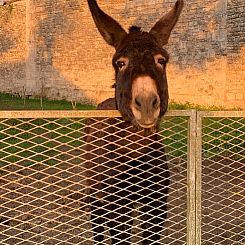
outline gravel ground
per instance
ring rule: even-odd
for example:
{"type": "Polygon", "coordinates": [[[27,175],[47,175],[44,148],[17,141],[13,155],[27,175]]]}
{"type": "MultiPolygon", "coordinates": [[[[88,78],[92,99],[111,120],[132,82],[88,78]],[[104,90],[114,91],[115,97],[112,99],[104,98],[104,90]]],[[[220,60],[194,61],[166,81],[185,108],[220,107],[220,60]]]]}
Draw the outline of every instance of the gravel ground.
{"type": "MultiPolygon", "coordinates": [[[[82,175],[83,167],[77,163],[77,159],[73,159],[53,166],[47,166],[39,164],[29,167],[22,167],[16,163],[0,169],[0,238],[1,244],[19,244],[23,245],[42,244],[49,245],[60,244],[65,245],[74,244],[93,245],[89,209],[83,201],[84,180],[82,175]]],[[[218,158],[204,161],[203,166],[202,225],[202,245],[244,245],[245,228],[244,224],[245,216],[245,188],[244,161],[239,162],[228,158],[218,158]]],[[[186,162],[178,159],[169,162],[171,174],[171,184],[168,202],[168,220],[163,231],[162,244],[183,245],[186,239],[186,162]]],[[[140,244],[139,240],[135,239],[134,244],[140,244]]]]}
{"type": "Polygon", "coordinates": [[[202,183],[202,245],[212,245],[216,244],[225,245],[245,245],[245,158],[238,160],[233,156],[230,157],[217,157],[203,162],[202,172],[203,174],[202,183]]]}

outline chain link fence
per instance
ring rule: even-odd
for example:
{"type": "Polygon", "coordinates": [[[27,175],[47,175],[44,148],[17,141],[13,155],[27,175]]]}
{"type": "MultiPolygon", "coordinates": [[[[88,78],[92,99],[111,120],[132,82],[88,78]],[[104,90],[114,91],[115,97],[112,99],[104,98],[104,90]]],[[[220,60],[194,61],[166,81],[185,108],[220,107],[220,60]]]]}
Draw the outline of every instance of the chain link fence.
{"type": "MultiPolygon", "coordinates": [[[[60,111],[33,112],[0,112],[0,243],[5,245],[14,244],[28,245],[35,244],[81,244],[88,245],[97,244],[94,240],[92,227],[97,225],[91,218],[91,207],[94,201],[91,194],[87,192],[88,182],[92,177],[94,187],[100,183],[96,166],[89,169],[91,174],[86,176],[88,169],[86,163],[90,161],[99,164],[104,177],[103,181],[110,179],[111,175],[107,168],[111,158],[116,159],[117,166],[112,166],[112,170],[117,171],[120,166],[130,166],[134,174],[122,177],[123,172],[116,175],[116,183],[111,183],[112,187],[127,183],[125,190],[129,195],[134,194],[141,195],[140,189],[136,191],[134,186],[133,191],[130,179],[143,163],[142,157],[149,159],[149,167],[145,172],[154,167],[149,152],[144,152],[144,142],[152,142],[152,138],[148,136],[143,131],[135,133],[130,126],[122,128],[122,120],[116,111],[76,111],[68,112],[60,111]],[[110,147],[112,143],[121,149],[115,153],[110,147]],[[135,158],[139,165],[135,166],[130,165],[135,158]],[[126,156],[128,160],[122,163],[121,158],[126,156]],[[87,130],[88,124],[92,130],[87,130]],[[88,136],[90,148],[88,146],[88,136]]],[[[160,243],[177,245],[220,244],[232,245],[237,244],[244,244],[245,221],[244,200],[245,178],[244,174],[245,124],[244,113],[197,113],[193,111],[171,111],[166,114],[161,123],[159,132],[155,133],[161,146],[158,151],[167,156],[163,163],[168,165],[170,176],[169,192],[167,196],[167,216],[163,224],[160,243]]],[[[141,203],[128,201],[133,207],[133,213],[114,212],[122,222],[124,215],[132,219],[132,227],[125,231],[131,236],[131,244],[142,244],[143,238],[141,203]]],[[[109,220],[104,216],[103,244],[111,244],[111,239],[109,233],[109,220]]],[[[150,192],[141,198],[151,198],[150,192]]],[[[105,212],[112,212],[109,207],[105,206],[105,212]]],[[[160,190],[166,188],[163,181],[160,190]]],[[[104,189],[104,194],[109,194],[108,189],[104,189]]],[[[160,202],[160,207],[166,204],[160,202]]],[[[121,198],[119,192],[117,199],[121,198]]]]}

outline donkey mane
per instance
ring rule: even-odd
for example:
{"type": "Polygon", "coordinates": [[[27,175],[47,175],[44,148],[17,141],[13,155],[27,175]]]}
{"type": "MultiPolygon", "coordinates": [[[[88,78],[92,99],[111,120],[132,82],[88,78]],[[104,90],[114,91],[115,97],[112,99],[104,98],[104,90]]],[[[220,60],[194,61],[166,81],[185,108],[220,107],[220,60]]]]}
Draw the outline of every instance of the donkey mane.
{"type": "Polygon", "coordinates": [[[142,28],[137,26],[131,26],[129,29],[129,33],[133,33],[142,32],[142,28]]]}

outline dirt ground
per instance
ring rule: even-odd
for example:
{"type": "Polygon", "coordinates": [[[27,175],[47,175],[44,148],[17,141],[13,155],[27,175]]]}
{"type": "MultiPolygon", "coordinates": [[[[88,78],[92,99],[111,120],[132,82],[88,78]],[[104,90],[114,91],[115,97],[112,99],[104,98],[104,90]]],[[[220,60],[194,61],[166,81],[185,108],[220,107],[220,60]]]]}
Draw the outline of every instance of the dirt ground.
{"type": "MultiPolygon", "coordinates": [[[[82,200],[84,196],[83,168],[79,163],[79,158],[74,157],[53,167],[39,164],[28,167],[23,167],[17,164],[9,165],[0,169],[0,243],[4,245],[28,245],[37,244],[52,245],[56,244],[63,245],[76,244],[93,245],[89,210],[82,200]]],[[[227,158],[217,158],[203,162],[202,223],[202,245],[245,245],[245,180],[244,161],[237,161],[227,158]]],[[[186,244],[187,181],[186,161],[181,159],[174,159],[169,161],[171,176],[171,182],[168,203],[168,219],[163,230],[161,244],[181,245],[186,244]]],[[[134,244],[140,244],[140,238],[134,244]]]]}
{"type": "Polygon", "coordinates": [[[225,245],[245,245],[245,158],[237,160],[235,156],[217,157],[203,162],[202,171],[202,245],[212,245],[216,244],[225,245]]]}

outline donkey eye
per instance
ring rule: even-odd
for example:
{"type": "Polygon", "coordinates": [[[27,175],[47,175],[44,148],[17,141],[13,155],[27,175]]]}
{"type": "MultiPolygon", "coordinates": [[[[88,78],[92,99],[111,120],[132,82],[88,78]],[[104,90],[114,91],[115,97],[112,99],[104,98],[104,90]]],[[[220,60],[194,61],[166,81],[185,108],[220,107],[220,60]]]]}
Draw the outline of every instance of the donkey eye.
{"type": "Polygon", "coordinates": [[[123,61],[117,61],[116,64],[119,69],[121,69],[125,66],[125,62],[123,61]]]}
{"type": "Polygon", "coordinates": [[[159,58],[157,62],[161,65],[162,65],[162,66],[166,64],[167,62],[166,58],[162,57],[160,58],[159,58]]]}

